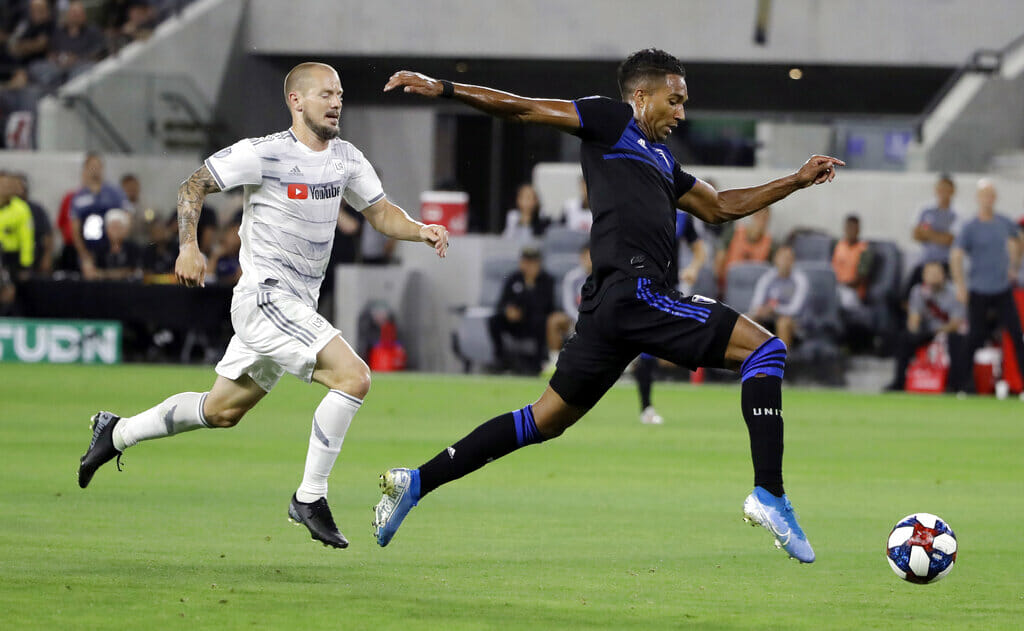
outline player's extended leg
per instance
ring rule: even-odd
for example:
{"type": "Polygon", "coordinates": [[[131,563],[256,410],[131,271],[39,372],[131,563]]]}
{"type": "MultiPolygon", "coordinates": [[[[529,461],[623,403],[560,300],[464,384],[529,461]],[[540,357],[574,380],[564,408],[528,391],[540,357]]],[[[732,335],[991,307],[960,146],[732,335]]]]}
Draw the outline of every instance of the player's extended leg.
{"type": "Polygon", "coordinates": [[[79,486],[85,489],[97,469],[111,459],[118,458],[124,450],[142,441],[169,436],[201,428],[225,428],[233,426],[267,393],[248,376],[244,375],[234,381],[219,375],[208,393],[186,392],[173,395],[156,406],[134,416],[123,418],[106,411],[98,412],[92,419],[93,434],[89,447],[81,459],[79,471],[79,486]]]}
{"type": "Polygon", "coordinates": [[[326,386],[329,390],[314,412],[303,478],[291,501],[288,512],[291,519],[306,526],[313,539],[336,548],[345,548],[349,543],[336,526],[327,503],[328,479],[342,446],[347,430],[370,388],[370,372],[367,366],[341,337],[334,337],[317,355],[317,363],[312,375],[312,380],[326,386]]]}
{"type": "Polygon", "coordinates": [[[781,389],[787,352],[785,343],[745,316],[740,316],[732,332],[725,356],[727,365],[739,368],[742,382],[741,407],[749,433],[754,472],[754,490],[744,502],[745,519],[768,529],[775,537],[776,545],[783,548],[793,557],[804,563],[814,562],[815,555],[797,521],[796,516],[784,492],[782,476],[783,428],[781,389]]]}
{"type": "Polygon", "coordinates": [[[375,509],[375,532],[379,546],[387,545],[410,510],[421,498],[441,485],[462,477],[478,469],[487,463],[502,457],[522,447],[557,437],[584,415],[587,410],[567,404],[549,385],[538,401],[518,410],[500,415],[479,426],[468,435],[442,451],[418,469],[391,469],[382,476],[383,497],[375,509]]]}

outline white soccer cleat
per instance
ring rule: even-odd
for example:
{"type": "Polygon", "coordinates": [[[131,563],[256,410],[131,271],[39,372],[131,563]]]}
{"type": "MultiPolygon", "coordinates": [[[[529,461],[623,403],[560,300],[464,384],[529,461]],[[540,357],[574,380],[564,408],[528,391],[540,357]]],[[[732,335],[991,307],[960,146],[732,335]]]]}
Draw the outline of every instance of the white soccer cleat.
{"type": "Polygon", "coordinates": [[[642,412],[640,416],[640,423],[647,425],[660,425],[664,424],[664,418],[651,406],[647,406],[642,412]]]}

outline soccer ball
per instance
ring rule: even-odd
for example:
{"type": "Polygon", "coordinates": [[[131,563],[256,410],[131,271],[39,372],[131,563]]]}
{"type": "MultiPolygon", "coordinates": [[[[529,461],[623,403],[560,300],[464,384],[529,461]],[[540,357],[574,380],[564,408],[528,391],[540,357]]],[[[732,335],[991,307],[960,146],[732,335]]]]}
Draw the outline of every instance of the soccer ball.
{"type": "Polygon", "coordinates": [[[935,515],[928,513],[916,513],[901,519],[892,530],[888,538],[886,553],[891,568],[899,577],[912,583],[923,584],[935,582],[943,578],[950,572],[957,557],[957,541],[954,532],[945,522],[935,515]]]}

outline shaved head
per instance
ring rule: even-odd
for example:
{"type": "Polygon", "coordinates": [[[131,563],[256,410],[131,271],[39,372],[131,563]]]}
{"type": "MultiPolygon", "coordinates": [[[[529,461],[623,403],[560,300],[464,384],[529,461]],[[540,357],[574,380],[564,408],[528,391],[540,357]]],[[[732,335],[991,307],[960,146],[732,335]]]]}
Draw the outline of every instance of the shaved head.
{"type": "Polygon", "coordinates": [[[312,87],[314,78],[325,73],[332,75],[337,76],[335,69],[329,65],[317,62],[304,62],[292,68],[285,78],[284,87],[284,95],[287,103],[289,100],[288,95],[293,92],[303,93],[312,87]]]}

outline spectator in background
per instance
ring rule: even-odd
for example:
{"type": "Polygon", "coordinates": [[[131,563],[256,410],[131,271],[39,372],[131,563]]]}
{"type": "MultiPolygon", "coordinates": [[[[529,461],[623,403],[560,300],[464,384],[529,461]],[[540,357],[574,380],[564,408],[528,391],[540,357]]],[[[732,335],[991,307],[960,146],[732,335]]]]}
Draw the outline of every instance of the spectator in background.
{"type": "Polygon", "coordinates": [[[921,282],[923,267],[929,262],[939,262],[948,274],[950,250],[954,239],[954,228],[956,221],[956,214],[952,206],[952,199],[955,193],[955,185],[950,175],[941,174],[934,188],[936,200],[934,204],[925,207],[920,213],[912,234],[913,239],[922,245],[921,258],[912,270],[908,282],[908,289],[921,282]]]}
{"type": "Polygon", "coordinates": [[[95,26],[88,23],[85,9],[81,0],[70,0],[64,13],[61,25],[54,31],[46,63],[39,63],[34,73],[34,78],[39,83],[52,88],[86,70],[96,62],[105,52],[105,44],[102,32],[95,26]]]}
{"type": "Polygon", "coordinates": [[[806,275],[800,269],[794,268],[795,254],[792,246],[785,244],[778,248],[773,257],[773,268],[765,272],[757,282],[751,304],[749,316],[756,322],[772,331],[792,350],[799,320],[805,306],[809,288],[809,282],[806,275]]]}
{"type": "Polygon", "coordinates": [[[505,227],[502,236],[507,239],[511,239],[521,243],[529,243],[541,238],[550,224],[550,220],[541,216],[539,198],[533,186],[527,182],[518,186],[515,207],[507,211],[505,227]]]}
{"type": "Polygon", "coordinates": [[[120,189],[109,183],[104,181],[104,164],[102,158],[97,153],[88,153],[83,164],[82,175],[82,186],[71,196],[69,204],[69,214],[71,226],[71,235],[79,267],[85,280],[96,278],[95,256],[105,250],[107,245],[107,235],[104,225],[106,213],[113,208],[123,209],[127,203],[120,189]]]}
{"type": "Polygon", "coordinates": [[[497,307],[497,313],[489,319],[489,330],[498,369],[524,374],[538,374],[545,351],[546,325],[548,316],[555,310],[554,299],[554,278],[543,270],[540,251],[530,245],[522,249],[519,261],[519,269],[506,279],[497,307]],[[511,348],[506,344],[506,340],[512,343],[511,348]]]}
{"type": "Polygon", "coordinates": [[[15,179],[10,173],[0,173],[0,256],[4,267],[15,276],[25,276],[31,269],[34,262],[35,245],[31,210],[27,203],[16,195],[18,185],[15,179]]]}
{"type": "Polygon", "coordinates": [[[235,286],[242,273],[239,260],[241,243],[239,233],[243,213],[240,210],[224,228],[209,260],[207,269],[213,273],[215,282],[222,285],[235,286]]]}
{"type": "Polygon", "coordinates": [[[592,266],[589,244],[584,244],[580,250],[579,255],[579,265],[568,271],[562,279],[559,310],[553,311],[548,317],[546,324],[546,334],[548,349],[548,359],[542,371],[543,374],[553,374],[559,351],[563,345],[565,340],[572,331],[579,316],[579,308],[582,298],[582,287],[592,272],[592,266]]]}
{"type": "Polygon", "coordinates": [[[176,222],[174,217],[161,217],[153,208],[141,212],[141,222],[144,226],[145,238],[145,246],[142,253],[142,266],[144,275],[173,275],[177,252],[174,243],[173,235],[176,230],[176,222]]]}
{"type": "Polygon", "coordinates": [[[11,57],[19,63],[26,66],[45,60],[51,48],[52,40],[56,26],[48,0],[30,0],[27,16],[19,22],[8,41],[8,50],[11,57]]]}
{"type": "Polygon", "coordinates": [[[134,278],[141,275],[142,265],[142,255],[141,248],[129,238],[131,233],[131,215],[123,209],[115,208],[108,211],[105,216],[104,227],[106,234],[106,243],[96,256],[97,278],[108,280],[125,280],[134,278]]]}
{"type": "MultiPolygon", "coordinates": [[[[998,322],[1008,333],[1013,342],[1018,360],[1024,359],[1024,339],[1020,321],[1012,295],[1012,284],[1021,259],[1020,229],[1011,220],[995,211],[996,191],[993,181],[985,178],[978,181],[977,192],[978,213],[976,217],[965,223],[957,235],[951,252],[950,265],[958,299],[968,307],[968,341],[964,359],[965,365],[972,365],[975,351],[994,333],[994,321],[998,322]],[[969,275],[965,275],[964,258],[970,258],[969,275]]],[[[1024,380],[1024,361],[1018,361],[1018,366],[1024,380]]],[[[960,385],[963,390],[972,391],[972,383],[960,385]]]]}
{"type": "Polygon", "coordinates": [[[954,391],[962,386],[965,376],[963,365],[963,349],[966,341],[962,333],[966,328],[965,306],[957,299],[954,285],[947,281],[945,270],[941,261],[929,261],[923,265],[922,281],[913,286],[910,293],[906,325],[897,339],[895,371],[892,381],[885,387],[885,391],[901,391],[905,389],[905,375],[911,358],[920,348],[928,345],[940,334],[945,336],[951,362],[948,388],[954,391]]]}
{"type": "Polygon", "coordinates": [[[843,238],[837,242],[833,251],[832,266],[838,284],[837,289],[841,306],[846,311],[854,310],[862,306],[865,297],[873,259],[868,243],[860,238],[860,221],[858,216],[852,214],[847,216],[844,223],[843,238]]]}
{"type": "Polygon", "coordinates": [[[579,195],[565,201],[562,208],[562,220],[565,226],[575,231],[589,234],[593,221],[592,212],[590,208],[588,193],[585,181],[582,177],[579,180],[579,195]]]}
{"type": "Polygon", "coordinates": [[[735,228],[731,233],[724,237],[723,245],[716,254],[715,267],[715,275],[718,280],[720,291],[724,294],[727,279],[728,269],[733,265],[740,262],[768,262],[771,256],[772,244],[772,238],[768,231],[771,211],[769,207],[735,223],[735,228]]]}
{"type": "Polygon", "coordinates": [[[33,270],[48,277],[53,271],[53,229],[46,210],[37,202],[30,199],[29,194],[29,186],[27,176],[21,172],[13,174],[15,189],[15,195],[27,203],[32,214],[34,247],[35,246],[33,270]]]}
{"type": "Polygon", "coordinates": [[[143,209],[141,198],[141,184],[137,176],[132,173],[124,173],[120,180],[120,187],[126,201],[124,209],[130,212],[136,213],[143,209]]]}
{"type": "Polygon", "coordinates": [[[148,39],[151,35],[159,20],[159,15],[149,0],[114,0],[110,3],[113,5],[107,13],[107,30],[112,49],[117,50],[131,43],[148,39]]]}

